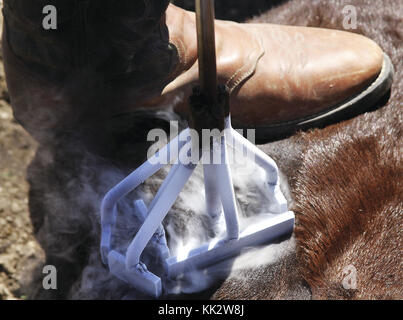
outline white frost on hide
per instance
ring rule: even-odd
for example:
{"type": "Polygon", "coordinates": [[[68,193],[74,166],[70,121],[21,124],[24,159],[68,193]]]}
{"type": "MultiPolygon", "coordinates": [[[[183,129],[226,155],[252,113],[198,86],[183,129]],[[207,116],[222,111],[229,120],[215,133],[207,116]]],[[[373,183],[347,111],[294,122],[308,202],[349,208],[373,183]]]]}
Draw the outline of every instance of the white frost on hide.
{"type": "MultiPolygon", "coordinates": [[[[208,241],[214,241],[225,236],[225,222],[223,214],[215,226],[206,212],[202,166],[199,165],[177,200],[174,210],[170,212],[165,228],[170,238],[170,245],[171,253],[179,257],[185,257],[189,251],[208,241]]],[[[231,276],[237,275],[236,271],[274,263],[294,249],[294,243],[291,239],[278,244],[274,244],[260,248],[245,248],[245,252],[233,261],[220,263],[206,270],[196,270],[187,274],[178,280],[167,285],[169,293],[190,293],[205,290],[220,277],[227,277],[232,270],[231,276]]],[[[231,169],[238,206],[238,211],[241,229],[248,227],[252,223],[258,223],[260,213],[269,213],[269,205],[265,183],[265,171],[250,161],[238,162],[234,161],[232,152],[229,152],[230,156],[231,169]],[[247,218],[255,215],[255,218],[247,218]]],[[[281,189],[288,189],[286,185],[281,189]]]]}
{"type": "Polygon", "coordinates": [[[289,239],[277,244],[271,244],[267,246],[263,246],[258,248],[251,248],[235,259],[232,268],[229,278],[243,278],[244,276],[240,271],[247,269],[252,269],[257,268],[261,266],[267,266],[273,264],[277,262],[281,259],[292,253],[295,249],[295,238],[293,237],[289,239]]]}

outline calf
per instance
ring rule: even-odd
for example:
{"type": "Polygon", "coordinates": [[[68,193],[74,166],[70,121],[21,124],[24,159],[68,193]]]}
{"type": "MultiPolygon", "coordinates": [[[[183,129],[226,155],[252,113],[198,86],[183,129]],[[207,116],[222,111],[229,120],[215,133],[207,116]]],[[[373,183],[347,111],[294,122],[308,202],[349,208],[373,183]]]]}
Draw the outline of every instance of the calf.
{"type": "MultiPolygon", "coordinates": [[[[169,293],[175,297],[178,292],[191,294],[192,298],[209,297],[216,299],[353,298],[402,298],[403,273],[402,268],[402,139],[402,95],[403,83],[402,70],[403,58],[401,17],[403,13],[403,3],[398,0],[389,0],[386,6],[382,2],[358,0],[352,4],[357,8],[357,29],[349,31],[361,33],[373,39],[390,55],[396,69],[395,80],[389,101],[380,101],[378,105],[381,109],[329,127],[298,134],[288,139],[262,146],[263,150],[277,161],[283,173],[283,186],[296,213],[296,229],[293,237],[273,245],[255,250],[227,265],[222,265],[216,276],[201,279],[197,273],[188,281],[172,287],[169,293]]],[[[57,294],[39,289],[31,294],[36,298],[142,298],[140,294],[108,274],[108,270],[101,263],[99,253],[99,204],[105,192],[144,160],[146,147],[142,134],[144,122],[138,120],[128,132],[119,132],[116,147],[107,156],[94,154],[80,144],[80,137],[63,137],[48,146],[41,146],[27,174],[30,184],[30,209],[38,240],[47,254],[47,263],[57,265],[61,281],[57,294]]],[[[352,1],[337,0],[329,2],[296,0],[284,4],[251,21],[343,29],[343,9],[352,1]]],[[[201,187],[202,175],[197,171],[184,193],[194,197],[181,196],[164,223],[171,244],[178,247],[181,240],[203,228],[208,230],[210,222],[203,213],[203,197],[193,191],[201,187]]],[[[127,244],[141,223],[132,214],[132,200],[139,196],[147,198],[156,191],[165,174],[164,170],[146,183],[140,193],[133,194],[119,205],[119,237],[114,241],[119,247],[127,244]]],[[[234,176],[239,205],[247,212],[257,209],[263,195],[256,186],[234,176]]]]}

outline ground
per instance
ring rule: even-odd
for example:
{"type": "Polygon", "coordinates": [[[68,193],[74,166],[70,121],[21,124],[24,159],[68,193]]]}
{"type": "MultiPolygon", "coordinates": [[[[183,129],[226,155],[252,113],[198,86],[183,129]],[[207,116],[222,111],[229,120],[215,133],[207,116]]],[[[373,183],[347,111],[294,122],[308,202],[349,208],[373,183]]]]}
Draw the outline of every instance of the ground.
{"type": "Polygon", "coordinates": [[[3,65],[0,61],[0,299],[25,299],[21,287],[29,273],[29,268],[34,266],[36,261],[43,259],[43,254],[33,235],[28,209],[28,184],[26,180],[26,168],[34,156],[36,148],[36,143],[14,119],[11,111],[5,80],[3,65]]]}

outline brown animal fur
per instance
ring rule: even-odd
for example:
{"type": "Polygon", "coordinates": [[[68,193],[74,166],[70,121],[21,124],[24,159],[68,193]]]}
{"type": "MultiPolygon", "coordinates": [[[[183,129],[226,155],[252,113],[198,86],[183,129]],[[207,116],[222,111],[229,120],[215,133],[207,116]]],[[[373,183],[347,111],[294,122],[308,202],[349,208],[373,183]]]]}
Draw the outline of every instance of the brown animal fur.
{"type": "Polygon", "coordinates": [[[297,218],[297,249],[301,273],[310,286],[314,298],[401,299],[403,292],[403,247],[402,222],[403,217],[402,160],[402,91],[403,87],[402,70],[403,52],[402,43],[403,33],[402,24],[403,4],[398,1],[390,1],[386,4],[378,1],[332,1],[324,5],[324,1],[294,1],[271,11],[254,20],[341,29],[343,7],[348,4],[356,5],[358,16],[358,32],[375,40],[392,58],[396,71],[395,80],[390,101],[386,107],[371,114],[365,114],[354,119],[325,129],[303,134],[301,143],[305,145],[301,165],[294,177],[289,177],[296,182],[293,192],[295,198],[297,218]],[[345,290],[342,285],[343,268],[353,264],[357,271],[357,290],[345,290]]]}
{"type": "Polygon", "coordinates": [[[402,115],[397,108],[390,107],[396,113],[389,113],[383,110],[383,117],[378,118],[376,113],[365,115],[342,126],[337,126],[305,135],[310,144],[304,155],[304,160],[298,174],[299,178],[294,192],[296,201],[297,225],[295,232],[298,242],[298,254],[302,272],[312,291],[315,298],[344,298],[377,299],[402,298],[403,273],[402,268],[403,256],[402,252],[403,244],[402,228],[403,206],[402,202],[403,196],[402,180],[403,176],[402,155],[402,115]],[[357,289],[353,291],[344,289],[342,285],[343,277],[343,268],[353,265],[357,271],[357,289]]]}
{"type": "Polygon", "coordinates": [[[329,2],[319,1],[292,1],[256,18],[250,22],[266,22],[342,29],[342,8],[349,3],[355,5],[358,12],[358,32],[375,40],[391,57],[396,70],[395,79],[389,103],[382,109],[324,129],[300,134],[286,141],[264,146],[264,150],[278,161],[279,166],[287,175],[295,203],[296,220],[297,258],[298,272],[293,268],[289,268],[290,258],[283,259],[280,266],[265,267],[265,273],[261,274],[261,269],[250,270],[251,275],[240,281],[230,279],[217,290],[214,297],[218,298],[285,299],[296,296],[291,293],[301,292],[304,280],[308,283],[314,299],[403,299],[403,224],[402,153],[403,149],[402,134],[402,92],[403,87],[402,70],[403,58],[401,17],[403,13],[403,5],[397,1],[389,1],[387,5],[374,1],[333,1],[329,2]],[[351,266],[356,269],[357,288],[346,290],[343,286],[343,279],[350,274],[347,268],[351,266]]]}

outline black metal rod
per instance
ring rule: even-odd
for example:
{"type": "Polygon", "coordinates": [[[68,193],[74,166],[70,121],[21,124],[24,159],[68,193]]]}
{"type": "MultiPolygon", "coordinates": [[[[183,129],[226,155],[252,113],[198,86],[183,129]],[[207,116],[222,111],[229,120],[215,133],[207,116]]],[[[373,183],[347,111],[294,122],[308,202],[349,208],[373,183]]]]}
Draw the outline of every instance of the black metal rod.
{"type": "Polygon", "coordinates": [[[215,104],[217,101],[218,92],[217,91],[218,82],[217,77],[216,52],[215,39],[215,28],[214,23],[215,17],[214,0],[196,0],[196,16],[197,28],[198,50],[199,72],[199,77],[201,90],[210,103],[215,104]]]}

